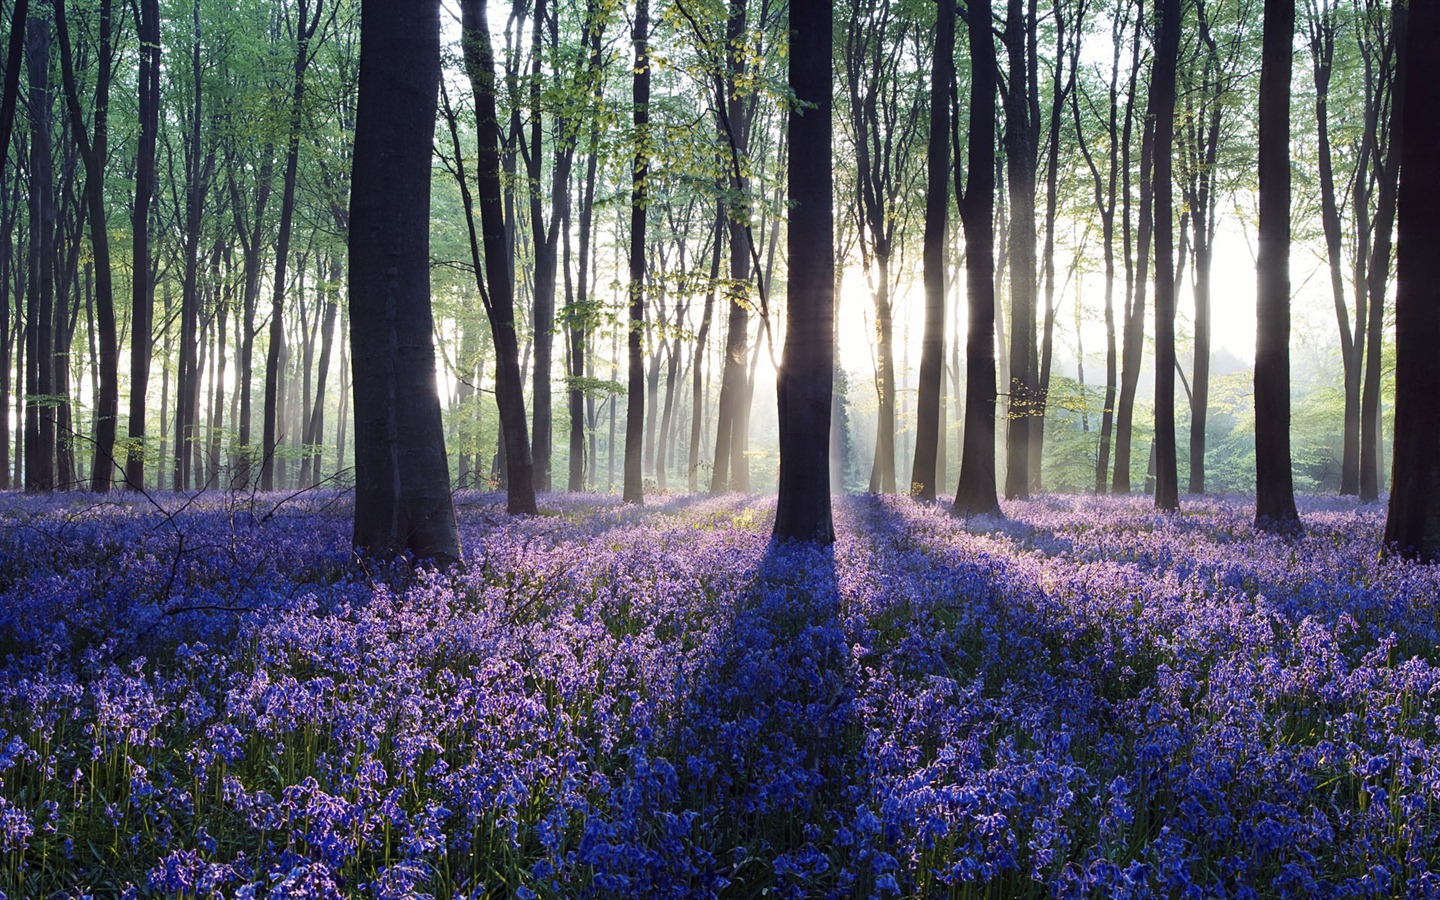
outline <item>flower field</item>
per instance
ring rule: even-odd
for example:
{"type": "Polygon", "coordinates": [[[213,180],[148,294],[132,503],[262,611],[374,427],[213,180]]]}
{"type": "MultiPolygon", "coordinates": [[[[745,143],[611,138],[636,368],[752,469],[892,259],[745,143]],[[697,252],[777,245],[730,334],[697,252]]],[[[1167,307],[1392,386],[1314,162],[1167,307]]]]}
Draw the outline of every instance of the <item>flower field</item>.
{"type": "Polygon", "coordinates": [[[1440,896],[1440,571],[1377,558],[1382,510],[1317,500],[1301,509],[1310,534],[1297,542],[1255,535],[1243,501],[1191,500],[1181,516],[1156,515],[1144,499],[1050,498],[1005,506],[1006,521],[967,523],[904,498],[849,497],[839,502],[833,551],[769,545],[773,501],[736,497],[668,500],[640,509],[593,498],[547,497],[545,516],[509,519],[493,495],[458,495],[466,570],[418,574],[353,558],[347,496],[114,499],[0,497],[0,892],[6,896],[311,897],[965,897],[1440,896]]]}

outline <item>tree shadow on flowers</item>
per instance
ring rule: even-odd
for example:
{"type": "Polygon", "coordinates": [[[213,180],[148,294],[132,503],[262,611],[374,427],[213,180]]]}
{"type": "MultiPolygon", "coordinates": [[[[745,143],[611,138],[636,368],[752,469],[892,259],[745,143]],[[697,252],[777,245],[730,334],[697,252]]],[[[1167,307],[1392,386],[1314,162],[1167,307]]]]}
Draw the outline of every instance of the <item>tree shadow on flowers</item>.
{"type": "Polygon", "coordinates": [[[822,895],[840,886],[829,855],[835,828],[830,813],[849,797],[857,740],[850,725],[853,689],[832,547],[773,542],[768,545],[747,588],[740,593],[728,622],[712,636],[712,651],[679,692],[671,721],[647,748],[632,750],[627,782],[631,804],[626,859],[610,856],[595,881],[601,892],[653,896],[752,896],[768,890],[787,896],[822,895]]]}

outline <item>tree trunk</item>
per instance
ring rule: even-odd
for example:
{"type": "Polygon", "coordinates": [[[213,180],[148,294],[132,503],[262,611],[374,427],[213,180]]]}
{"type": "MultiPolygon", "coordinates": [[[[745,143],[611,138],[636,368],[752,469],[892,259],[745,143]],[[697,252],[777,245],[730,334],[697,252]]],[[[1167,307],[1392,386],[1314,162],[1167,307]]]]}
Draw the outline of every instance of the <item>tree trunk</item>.
{"type": "Polygon", "coordinates": [[[797,100],[805,102],[808,109],[793,103],[787,120],[791,160],[804,160],[804,164],[788,166],[788,320],[777,389],[780,436],[779,495],[773,534],[776,540],[801,540],[828,544],[834,541],[829,478],[829,445],[834,359],[834,266],[832,149],[832,8],[829,2],[792,3],[790,17],[789,82],[797,100]]]}
{"type": "Polygon", "coordinates": [[[90,483],[92,491],[105,492],[110,488],[115,467],[114,456],[118,410],[118,350],[107,222],[104,201],[104,170],[108,155],[108,114],[114,55],[112,32],[112,0],[101,0],[99,8],[99,45],[94,90],[93,138],[87,134],[77,88],[64,0],[55,0],[54,6],[62,63],[62,75],[72,131],[86,171],[86,197],[95,275],[96,336],[99,360],[99,389],[96,396],[94,415],[95,432],[90,483]]]}
{"type": "Polygon", "coordinates": [[[1265,0],[1264,7],[1259,117],[1259,248],[1257,256],[1257,330],[1255,371],[1256,529],[1285,533],[1299,532],[1300,524],[1294,498],[1290,440],[1290,186],[1290,92],[1295,13],[1293,0],[1265,0]]]}
{"type": "Polygon", "coordinates": [[[954,84],[955,5],[941,1],[937,5],[937,28],[930,83],[930,128],[927,151],[927,182],[923,253],[925,313],[916,408],[916,439],[910,490],[918,500],[933,501],[936,496],[939,466],[943,466],[943,431],[941,427],[946,290],[950,155],[950,93],[954,84]]]}
{"type": "Polygon", "coordinates": [[[295,24],[296,48],[292,70],[293,78],[279,228],[276,243],[276,258],[271,307],[270,331],[266,373],[262,439],[261,490],[273,490],[276,485],[276,455],[284,438],[279,417],[280,395],[284,390],[282,357],[286,351],[283,318],[287,269],[295,206],[295,196],[307,69],[311,58],[310,47],[316,33],[324,5],[324,0],[306,0],[297,0],[295,24]]]}
{"type": "Polygon", "coordinates": [[[716,292],[725,226],[725,210],[723,198],[716,202],[716,216],[713,228],[713,241],[711,251],[711,262],[700,326],[697,334],[691,372],[692,382],[691,387],[692,401],[688,467],[688,488],[692,494],[699,490],[699,472],[705,390],[703,372],[716,292]]]}
{"type": "Polygon", "coordinates": [[[1035,199],[1038,126],[1038,102],[1034,97],[1036,80],[1029,47],[1033,41],[1033,15],[1028,15],[1025,0],[1009,0],[1003,39],[1009,62],[1008,88],[1004,94],[1005,133],[1004,138],[1009,211],[1010,289],[1011,300],[1009,346],[1009,412],[1007,420],[1005,496],[1012,499],[1029,497],[1029,453],[1037,383],[1036,360],[1036,261],[1035,199]]]}
{"type": "MultiPolygon", "coordinates": [[[[495,107],[495,74],[486,14],[486,0],[461,0],[466,70],[473,87],[476,105],[478,153],[476,179],[484,248],[484,268],[488,285],[486,305],[496,352],[496,395],[506,459],[507,508],[513,514],[535,514],[536,508],[532,461],[524,406],[523,385],[514,315],[514,292],[500,181],[499,127],[495,107]]],[[[474,246],[473,225],[470,238],[474,246]]]]}
{"type": "MultiPolygon", "coordinates": [[[[1396,217],[1401,147],[1408,122],[1403,116],[1392,113],[1389,120],[1389,133],[1383,162],[1378,173],[1378,196],[1371,251],[1364,288],[1368,295],[1363,387],[1360,408],[1360,499],[1366,503],[1378,499],[1381,486],[1381,388],[1384,311],[1392,246],[1393,225],[1396,217]]],[[[1406,81],[1397,76],[1393,83],[1392,103],[1395,109],[1403,109],[1406,81]]],[[[1403,12],[1395,18],[1396,31],[1403,29],[1407,20],[1403,12]]],[[[1403,40],[1403,34],[1396,33],[1395,40],[1403,40]]]]}
{"type": "Polygon", "coordinates": [[[55,245],[56,215],[52,153],[52,110],[50,90],[50,23],[42,10],[31,10],[26,25],[26,59],[29,79],[27,97],[31,136],[30,155],[30,277],[26,314],[27,328],[25,405],[25,490],[33,492],[50,492],[56,488],[56,428],[55,407],[47,400],[54,392],[54,353],[55,245]]]}
{"type": "Polygon", "coordinates": [[[645,327],[645,272],[647,181],[649,168],[649,121],[650,65],[648,52],[649,0],[637,0],[633,29],[635,59],[632,84],[636,143],[632,172],[629,272],[628,387],[625,444],[623,498],[626,503],[643,503],[642,448],[645,406],[646,402],[643,359],[643,343],[645,327]]]}
{"type": "Polygon", "coordinates": [[[432,145],[440,72],[439,3],[433,2],[398,4],[383,0],[364,0],[361,9],[361,46],[350,211],[349,284],[355,406],[356,486],[354,542],[358,548],[385,558],[407,551],[442,565],[460,560],[460,547],[451,497],[435,373],[429,270],[429,220],[432,145]]]}
{"type": "Polygon", "coordinates": [[[992,33],[990,0],[971,0],[967,16],[971,63],[971,76],[967,174],[964,192],[956,191],[964,231],[968,289],[968,310],[966,406],[961,466],[953,512],[963,517],[1000,513],[996,492],[995,449],[995,410],[997,395],[994,342],[995,291],[994,272],[995,101],[998,74],[992,33]]]}
{"type": "Polygon", "coordinates": [[[1173,184],[1172,169],[1174,140],[1176,76],[1180,32],[1181,0],[1160,0],[1157,10],[1156,58],[1151,81],[1151,107],[1155,131],[1154,212],[1156,285],[1155,443],[1156,447],[1156,508],[1171,511],[1179,509],[1175,409],[1175,289],[1173,184]]]}
{"type": "Polygon", "coordinates": [[[1440,368],[1434,350],[1440,343],[1440,258],[1433,250],[1440,242],[1440,172],[1434,165],[1434,149],[1440,139],[1440,97],[1432,87],[1440,82],[1440,56],[1433,51],[1440,39],[1440,5],[1414,1],[1408,8],[1398,3],[1394,8],[1400,49],[1398,82],[1410,85],[1396,94],[1398,116],[1405,124],[1399,136],[1401,181],[1399,187],[1396,318],[1396,397],[1392,478],[1384,543],[1405,557],[1429,563],[1440,561],[1440,419],[1435,414],[1435,398],[1440,395],[1440,368]]]}
{"type": "Polygon", "coordinates": [[[1119,396],[1115,427],[1115,462],[1111,488],[1116,494],[1128,494],[1131,489],[1131,467],[1134,403],[1140,372],[1144,338],[1145,303],[1151,240],[1154,224],[1152,175],[1154,151],[1153,111],[1148,105],[1143,118],[1139,180],[1139,212],[1135,230],[1134,255],[1130,253],[1131,220],[1130,215],[1130,141],[1134,103],[1139,95],[1140,37],[1144,16],[1140,15],[1137,20],[1126,117],[1122,140],[1122,196],[1127,283],[1126,310],[1122,341],[1119,396]]]}

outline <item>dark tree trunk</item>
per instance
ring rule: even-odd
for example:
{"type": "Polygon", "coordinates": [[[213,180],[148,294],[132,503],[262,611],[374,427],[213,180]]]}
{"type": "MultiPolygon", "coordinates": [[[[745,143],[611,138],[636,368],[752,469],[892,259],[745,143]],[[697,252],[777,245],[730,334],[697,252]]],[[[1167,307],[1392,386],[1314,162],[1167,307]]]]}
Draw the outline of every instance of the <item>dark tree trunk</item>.
{"type": "Polygon", "coordinates": [[[475,96],[478,150],[476,180],[484,250],[484,267],[488,289],[483,293],[496,353],[496,396],[505,451],[507,509],[514,514],[535,514],[536,508],[532,461],[526,420],[514,310],[514,292],[500,181],[499,125],[496,113],[494,64],[487,21],[485,0],[461,0],[465,63],[475,96]]]}
{"type": "MultiPolygon", "coordinates": [[[[790,5],[789,82],[796,98],[808,105],[804,110],[793,104],[787,121],[791,159],[805,163],[788,167],[788,308],[787,329],[777,385],[780,451],[779,496],[773,533],[776,540],[802,540],[828,544],[834,541],[829,482],[829,445],[834,359],[834,281],[832,151],[832,8],[828,0],[804,0],[790,5]]],[[[948,107],[948,95],[941,104],[948,107]]]]}
{"type": "Polygon", "coordinates": [[[29,80],[27,99],[31,134],[30,153],[30,275],[26,315],[27,327],[25,405],[25,490],[35,492],[53,491],[56,486],[56,428],[55,407],[47,400],[54,392],[54,325],[56,213],[52,151],[52,109],[50,91],[50,23],[41,10],[32,10],[26,24],[26,58],[29,80]]]}
{"type": "MultiPolygon", "coordinates": [[[[1435,415],[1435,398],[1440,395],[1440,365],[1434,349],[1440,345],[1440,255],[1434,251],[1440,244],[1440,171],[1434,164],[1435,147],[1440,144],[1440,95],[1433,87],[1440,82],[1440,56],[1434,49],[1440,42],[1440,4],[1411,2],[1402,34],[1396,35],[1400,48],[1398,83],[1410,85],[1397,94],[1397,115],[1405,122],[1400,135],[1400,178],[1398,220],[1396,322],[1396,396],[1392,479],[1384,542],[1403,556],[1430,563],[1440,562],[1440,418],[1435,415]]],[[[1396,31],[1401,32],[1400,17],[1407,15],[1404,5],[1395,5],[1396,31]]]]}
{"type": "Polygon", "coordinates": [[[1037,83],[1034,61],[1034,0],[1009,0],[1003,39],[1009,62],[1008,87],[1004,94],[1006,175],[1010,208],[1010,275],[1011,313],[1009,341],[1009,414],[1007,420],[1005,496],[1010,499],[1029,497],[1029,458],[1038,382],[1036,352],[1036,244],[1035,211],[1036,168],[1039,127],[1037,83]]]}
{"type": "Polygon", "coordinates": [[[1181,0],[1160,0],[1157,10],[1156,55],[1150,90],[1150,106],[1155,128],[1154,215],[1156,286],[1155,440],[1156,464],[1156,508],[1163,510],[1177,510],[1179,506],[1175,414],[1175,269],[1174,256],[1173,161],[1176,79],[1180,33],[1181,0]]]}
{"type": "Polygon", "coordinates": [[[650,78],[648,49],[649,7],[648,0],[638,0],[635,14],[633,36],[635,55],[633,82],[633,122],[637,140],[632,171],[631,211],[629,258],[628,385],[624,467],[623,500],[628,503],[643,503],[642,446],[645,408],[646,404],[643,359],[643,342],[645,326],[645,271],[647,182],[649,166],[648,134],[650,78]]]}
{"type": "Polygon", "coordinates": [[[387,558],[406,551],[444,565],[460,560],[460,547],[451,497],[435,374],[429,270],[429,219],[432,145],[440,74],[439,2],[394,3],[389,0],[364,0],[361,9],[361,44],[350,213],[349,257],[350,325],[355,405],[356,487],[354,542],[359,549],[387,558]]]}
{"type": "Polygon", "coordinates": [[[86,196],[93,260],[99,372],[94,415],[95,432],[90,485],[95,492],[108,491],[113,480],[118,398],[118,347],[107,222],[104,203],[104,170],[108,155],[108,111],[110,87],[113,73],[112,0],[101,0],[99,8],[99,46],[94,89],[93,138],[87,133],[77,87],[64,0],[56,0],[54,5],[62,65],[62,75],[72,131],[86,171],[86,196]]]}
{"type": "Polygon", "coordinates": [[[966,237],[968,308],[966,407],[960,476],[953,508],[955,515],[968,516],[1000,513],[996,494],[995,435],[996,379],[994,341],[995,294],[994,273],[995,102],[998,74],[992,33],[990,0],[971,0],[967,14],[971,64],[971,76],[967,174],[964,192],[957,192],[959,210],[966,237]]]}
{"type": "MultiPolygon", "coordinates": [[[[930,80],[930,128],[927,152],[927,187],[923,253],[925,309],[916,411],[916,442],[911,475],[911,491],[919,500],[934,501],[937,489],[937,455],[944,453],[941,426],[946,291],[950,153],[950,93],[954,86],[955,7],[951,2],[937,2],[937,25],[935,51],[930,80]]],[[[793,158],[808,159],[803,154],[793,158]]]]}
{"type": "Polygon", "coordinates": [[[173,489],[188,489],[192,483],[192,454],[194,443],[198,438],[198,406],[200,377],[198,340],[200,323],[199,246],[203,224],[203,208],[214,154],[202,145],[203,76],[201,34],[201,7],[198,1],[192,5],[191,22],[190,73],[192,100],[184,125],[183,148],[186,184],[185,221],[183,248],[184,267],[181,304],[181,326],[173,440],[173,489]]]}
{"type": "MultiPolygon", "coordinates": [[[[9,375],[18,322],[13,332],[10,325],[10,276],[12,268],[18,271],[21,267],[14,257],[14,228],[18,220],[19,179],[17,175],[18,166],[13,167],[8,164],[15,110],[18,102],[20,69],[22,65],[28,12],[28,0],[16,0],[12,7],[11,22],[4,73],[3,93],[0,97],[0,167],[5,171],[0,178],[0,189],[9,193],[10,182],[15,182],[15,204],[7,203],[4,221],[0,223],[3,233],[4,266],[0,268],[0,292],[5,298],[0,307],[0,489],[7,489],[11,485],[9,411],[9,375]]],[[[21,302],[22,290],[14,293],[17,304],[21,302]]],[[[17,431],[17,439],[23,431],[22,423],[17,431]]],[[[16,461],[18,465],[20,454],[17,448],[16,461]]],[[[23,371],[17,361],[17,370],[23,371]]],[[[23,422],[23,416],[16,421],[23,422]]]]}
{"type": "Polygon", "coordinates": [[[0,159],[7,157],[9,152],[15,111],[19,94],[19,77],[28,19],[28,0],[15,0],[11,13],[11,25],[4,71],[3,93],[0,97],[0,159]]]}
{"type": "Polygon", "coordinates": [[[1289,533],[1301,529],[1294,497],[1290,439],[1290,185],[1290,90],[1295,17],[1294,0],[1265,0],[1259,106],[1259,247],[1257,257],[1257,329],[1254,383],[1255,403],[1257,529],[1289,533]]]}

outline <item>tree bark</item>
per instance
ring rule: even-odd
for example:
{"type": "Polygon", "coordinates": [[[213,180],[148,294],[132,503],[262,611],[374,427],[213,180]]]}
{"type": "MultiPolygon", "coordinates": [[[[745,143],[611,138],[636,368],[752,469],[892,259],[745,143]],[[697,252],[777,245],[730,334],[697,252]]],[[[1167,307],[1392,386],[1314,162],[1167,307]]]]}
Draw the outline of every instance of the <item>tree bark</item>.
{"type": "Polygon", "coordinates": [[[1130,158],[1131,114],[1138,95],[1138,79],[1140,67],[1140,37],[1144,16],[1137,15],[1126,118],[1122,141],[1122,185],[1123,223],[1127,280],[1126,312],[1123,330],[1119,393],[1115,429],[1115,462],[1111,488],[1115,494],[1128,494],[1131,490],[1131,474],[1134,402],[1139,379],[1144,341],[1145,303],[1151,242],[1154,224],[1153,209],[1154,198],[1152,176],[1154,149],[1153,113],[1148,104],[1143,119],[1140,160],[1138,221],[1135,228],[1135,254],[1130,253],[1131,220],[1129,199],[1131,191],[1130,158]]]}
{"type": "Polygon", "coordinates": [[[93,138],[87,133],[77,87],[64,0],[55,0],[54,7],[62,65],[62,76],[73,135],[86,171],[85,197],[87,202],[93,260],[99,372],[94,415],[95,430],[90,485],[95,492],[109,491],[113,478],[118,401],[118,347],[107,222],[104,201],[105,166],[108,156],[108,115],[114,56],[111,0],[101,0],[99,8],[99,45],[94,89],[93,138]]]}
{"type": "Polygon", "coordinates": [[[295,25],[296,47],[292,72],[293,77],[279,227],[276,243],[276,259],[273,285],[262,432],[261,490],[275,489],[276,452],[284,439],[279,418],[279,395],[284,390],[282,356],[285,351],[283,319],[287,268],[295,207],[295,196],[307,70],[311,57],[311,44],[316,34],[324,6],[324,0],[304,0],[297,0],[295,25]]]}
{"type": "Polygon", "coordinates": [[[350,213],[349,259],[350,321],[355,408],[356,499],[354,540],[357,547],[385,559],[406,551],[442,565],[459,561],[460,549],[450,490],[435,373],[429,275],[429,217],[432,147],[440,73],[439,2],[434,1],[399,4],[386,0],[362,0],[361,43],[350,213]]]}
{"type": "Polygon", "coordinates": [[[950,93],[954,85],[955,8],[950,0],[938,0],[935,53],[932,65],[930,87],[930,128],[927,151],[927,183],[923,254],[925,309],[916,411],[916,444],[912,466],[911,491],[918,500],[934,501],[937,489],[937,458],[943,451],[941,420],[946,291],[950,158],[950,93]]]}
{"type": "Polygon", "coordinates": [[[968,169],[964,191],[956,191],[965,234],[968,293],[968,311],[966,405],[961,467],[953,511],[959,517],[1000,513],[996,492],[995,435],[996,381],[994,339],[995,292],[994,269],[995,100],[998,74],[992,33],[990,0],[971,0],[966,17],[970,45],[971,79],[968,142],[968,169]]]}
{"type": "Polygon", "coordinates": [[[787,123],[791,158],[804,164],[788,166],[787,189],[790,213],[788,229],[788,300],[787,329],[777,385],[780,438],[779,496],[773,533],[775,539],[834,543],[828,462],[834,359],[834,269],[832,146],[832,7],[829,0],[796,0],[790,7],[791,47],[789,57],[789,82],[798,102],[792,102],[787,123]]]}
{"type": "Polygon", "coordinates": [[[32,492],[50,492],[56,488],[56,428],[55,407],[50,401],[54,391],[54,352],[55,246],[56,212],[52,150],[52,113],[50,79],[51,25],[42,10],[31,10],[26,23],[26,60],[29,79],[27,101],[31,125],[30,162],[30,276],[26,315],[27,327],[25,405],[25,490],[32,492]]]}
{"type": "MultiPolygon", "coordinates": [[[[1440,171],[1434,166],[1434,151],[1440,138],[1440,96],[1433,88],[1440,80],[1440,56],[1433,51],[1440,39],[1440,5],[1412,1],[1400,43],[1400,81],[1409,85],[1396,109],[1405,123],[1400,138],[1396,319],[1396,398],[1392,478],[1384,543],[1402,556],[1430,563],[1440,561],[1440,419],[1435,414],[1435,398],[1440,395],[1440,367],[1434,349],[1440,345],[1440,257],[1434,250],[1440,243],[1440,171]]],[[[1397,19],[1407,14],[1404,4],[1393,7],[1397,19]]]]}
{"type": "Polygon", "coordinates": [[[507,509],[514,514],[536,514],[536,506],[530,443],[528,439],[514,310],[514,292],[500,179],[499,127],[495,106],[495,73],[486,13],[486,0],[461,0],[465,66],[475,95],[478,150],[476,180],[484,249],[484,268],[489,291],[482,291],[496,352],[496,396],[505,451],[507,509]]]}
{"type": "Polygon", "coordinates": [[[1260,210],[1257,263],[1257,329],[1254,383],[1256,452],[1256,529],[1285,533],[1299,532],[1300,524],[1294,498],[1290,437],[1290,187],[1290,93],[1295,14],[1294,0],[1265,0],[1259,106],[1259,198],[1260,210]]]}
{"type": "Polygon", "coordinates": [[[636,143],[632,169],[629,263],[628,352],[628,386],[624,465],[623,498],[626,503],[643,504],[642,446],[646,398],[643,346],[645,326],[645,273],[647,182],[649,167],[649,116],[650,64],[648,50],[649,0],[637,0],[633,31],[635,57],[632,82],[633,116],[636,143]]]}
{"type": "Polygon", "coordinates": [[[1179,509],[1175,412],[1175,288],[1173,182],[1173,162],[1176,79],[1180,33],[1181,0],[1159,0],[1155,64],[1151,78],[1151,107],[1155,129],[1154,216],[1156,282],[1155,444],[1156,460],[1156,508],[1171,511],[1179,509]]]}

